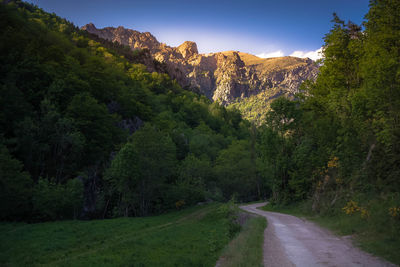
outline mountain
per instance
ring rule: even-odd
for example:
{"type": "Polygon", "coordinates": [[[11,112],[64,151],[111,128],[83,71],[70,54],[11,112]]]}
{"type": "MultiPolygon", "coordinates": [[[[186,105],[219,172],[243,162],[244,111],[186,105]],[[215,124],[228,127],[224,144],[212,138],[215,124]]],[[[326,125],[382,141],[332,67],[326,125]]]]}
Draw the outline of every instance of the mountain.
{"type": "MultiPolygon", "coordinates": [[[[165,71],[183,87],[190,88],[207,96],[208,98],[226,105],[235,104],[247,118],[258,120],[263,117],[260,113],[264,113],[269,101],[281,95],[293,96],[298,90],[301,83],[305,80],[315,80],[318,73],[318,67],[312,60],[293,57],[262,58],[249,54],[236,51],[229,51],[199,55],[196,42],[187,41],[177,47],[172,47],[160,42],[149,32],[140,32],[122,27],[108,27],[101,29],[96,28],[94,24],[90,23],[81,28],[101,38],[128,46],[133,50],[145,49],[149,51],[151,56],[158,62],[164,65],[165,71]],[[249,100],[252,104],[257,98],[259,108],[250,107],[256,114],[250,114],[249,107],[249,100]]],[[[151,72],[155,69],[153,61],[144,62],[151,72]]]]}

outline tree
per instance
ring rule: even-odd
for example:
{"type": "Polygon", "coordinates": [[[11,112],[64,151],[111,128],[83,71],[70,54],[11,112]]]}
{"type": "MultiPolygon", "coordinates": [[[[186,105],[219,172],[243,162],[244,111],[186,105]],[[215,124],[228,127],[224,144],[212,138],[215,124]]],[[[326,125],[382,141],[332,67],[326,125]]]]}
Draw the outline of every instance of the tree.
{"type": "Polygon", "coordinates": [[[216,161],[215,170],[217,178],[217,183],[223,192],[225,199],[230,199],[233,195],[244,201],[248,201],[257,198],[257,191],[256,172],[255,163],[251,157],[250,146],[248,142],[243,140],[244,141],[234,141],[227,149],[221,150],[216,161]]]}
{"type": "Polygon", "coordinates": [[[381,180],[388,185],[385,190],[394,190],[400,186],[399,180],[400,168],[400,79],[399,71],[400,69],[400,53],[398,47],[400,47],[400,2],[393,0],[375,0],[371,2],[370,9],[366,17],[368,20],[365,24],[365,33],[366,39],[364,45],[364,56],[360,63],[361,72],[364,78],[363,89],[363,95],[365,96],[366,110],[365,120],[374,136],[368,140],[368,149],[376,145],[371,157],[372,159],[370,171],[370,175],[377,180],[381,180]],[[386,160],[381,160],[383,156],[386,160]]]}
{"type": "Polygon", "coordinates": [[[34,217],[40,220],[51,220],[72,218],[76,219],[77,218],[82,207],[83,199],[83,183],[77,178],[71,179],[65,184],[56,184],[55,182],[40,178],[34,187],[32,200],[34,217]]]}
{"type": "Polygon", "coordinates": [[[100,103],[88,93],[85,92],[74,96],[67,109],[67,116],[72,119],[77,128],[85,137],[85,145],[84,149],[85,157],[83,163],[86,165],[97,164],[109,156],[115,144],[120,143],[123,139],[123,134],[122,130],[116,127],[117,119],[116,115],[109,114],[106,106],[100,103]]]}
{"type": "Polygon", "coordinates": [[[261,131],[259,151],[261,157],[261,161],[264,166],[259,165],[260,170],[264,178],[271,189],[273,194],[272,201],[286,201],[290,199],[291,193],[289,189],[290,173],[293,166],[292,157],[293,148],[296,141],[296,137],[299,133],[299,125],[302,114],[296,102],[283,98],[277,98],[271,105],[271,109],[266,116],[266,125],[261,131]]]}
{"type": "Polygon", "coordinates": [[[0,219],[20,219],[29,216],[31,208],[30,203],[32,195],[32,187],[33,183],[28,173],[23,171],[21,162],[13,158],[6,147],[0,143],[0,215],[0,219]]]}
{"type": "Polygon", "coordinates": [[[177,187],[179,187],[181,196],[179,196],[179,200],[183,200],[186,204],[191,205],[204,200],[205,196],[206,188],[210,186],[214,179],[213,171],[211,165],[210,161],[206,158],[200,159],[196,157],[192,154],[189,154],[185,159],[181,161],[178,172],[178,178],[176,182],[177,187]]]}
{"type": "Polygon", "coordinates": [[[116,193],[120,195],[120,199],[121,203],[119,208],[123,208],[123,212],[125,216],[133,213],[135,215],[148,215],[152,210],[152,203],[157,197],[157,190],[167,181],[165,180],[174,173],[176,150],[175,146],[170,137],[164,133],[154,128],[151,124],[147,124],[131,136],[129,142],[125,144],[112,161],[111,166],[107,171],[106,178],[113,187],[116,193]]]}

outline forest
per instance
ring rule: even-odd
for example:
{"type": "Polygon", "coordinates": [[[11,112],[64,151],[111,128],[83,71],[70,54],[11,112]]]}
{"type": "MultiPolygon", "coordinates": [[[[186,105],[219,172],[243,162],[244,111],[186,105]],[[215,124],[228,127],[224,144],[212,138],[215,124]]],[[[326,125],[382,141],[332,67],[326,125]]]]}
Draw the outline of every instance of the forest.
{"type": "Polygon", "coordinates": [[[271,193],[267,210],[281,211],[302,216],[312,216],[316,221],[342,235],[355,237],[363,249],[391,260],[398,264],[400,260],[397,252],[400,245],[400,146],[400,15],[400,2],[387,0],[370,1],[370,8],[362,25],[356,25],[350,21],[346,23],[334,13],[332,30],[324,36],[323,58],[320,62],[320,72],[315,82],[305,82],[302,86],[303,91],[294,102],[282,98],[271,103],[272,110],[268,113],[265,124],[259,129],[258,168],[271,193]]]}
{"type": "Polygon", "coordinates": [[[234,195],[241,200],[253,200],[262,194],[255,170],[255,137],[249,122],[242,120],[239,112],[211,102],[205,97],[183,89],[165,74],[147,72],[145,66],[136,63],[140,60],[140,51],[128,56],[127,48],[106,41],[98,42],[66,20],[45,12],[35,6],[19,1],[13,1],[7,4],[1,4],[1,68],[0,81],[2,110],[0,114],[1,142],[0,172],[1,176],[1,220],[41,221],[78,218],[108,218],[122,216],[144,216],[181,208],[205,201],[227,201],[234,195]]]}
{"type": "Polygon", "coordinates": [[[400,203],[399,192],[400,151],[399,146],[400,130],[399,126],[400,104],[400,16],[400,3],[396,1],[371,1],[369,12],[363,25],[356,25],[350,21],[346,23],[334,14],[332,30],[324,37],[324,57],[321,61],[320,73],[316,81],[303,83],[303,90],[296,101],[280,99],[273,102],[265,124],[260,130],[260,158],[262,167],[272,193],[272,200],[279,202],[294,202],[302,200],[310,200],[314,212],[334,212],[337,207],[345,207],[349,201],[357,202],[369,211],[377,204],[386,206],[381,215],[389,220],[389,209],[398,207],[400,203]]]}
{"type": "Polygon", "coordinates": [[[147,216],[183,208],[202,202],[234,200],[240,202],[268,199],[272,205],[288,205],[300,203],[313,213],[329,216],[344,214],[356,217],[368,224],[383,228],[390,224],[391,233],[400,233],[400,23],[400,2],[392,0],[372,0],[363,25],[343,21],[334,13],[332,30],[324,36],[323,59],[319,61],[320,72],[316,81],[305,82],[300,93],[293,99],[277,98],[260,127],[242,118],[238,110],[212,102],[204,96],[182,88],[163,71],[150,73],[139,62],[144,51],[130,52],[128,48],[91,36],[64,19],[21,1],[0,4],[0,59],[0,107],[0,215],[2,220],[34,222],[65,219],[96,219],[126,216],[147,216]]]}

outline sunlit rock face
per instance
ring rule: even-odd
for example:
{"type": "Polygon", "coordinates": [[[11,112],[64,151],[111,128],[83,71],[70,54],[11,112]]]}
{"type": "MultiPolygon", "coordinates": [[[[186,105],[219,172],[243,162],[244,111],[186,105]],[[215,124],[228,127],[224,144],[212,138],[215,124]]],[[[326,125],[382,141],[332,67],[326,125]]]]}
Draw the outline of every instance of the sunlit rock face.
{"type": "MultiPolygon", "coordinates": [[[[182,86],[202,93],[212,100],[220,102],[225,105],[242,100],[261,93],[269,92],[267,101],[281,95],[294,95],[299,89],[300,84],[305,80],[314,80],[318,73],[318,67],[312,60],[293,57],[260,58],[253,55],[236,51],[230,51],[206,54],[199,54],[196,43],[187,41],[177,47],[172,47],[160,42],[151,34],[147,32],[143,33],[122,27],[115,28],[111,27],[98,29],[92,24],[87,24],[83,29],[102,38],[128,46],[133,50],[142,49],[148,49],[152,57],[163,65],[166,72],[182,86]]],[[[154,70],[149,61],[148,67],[150,71],[154,70]]]]}

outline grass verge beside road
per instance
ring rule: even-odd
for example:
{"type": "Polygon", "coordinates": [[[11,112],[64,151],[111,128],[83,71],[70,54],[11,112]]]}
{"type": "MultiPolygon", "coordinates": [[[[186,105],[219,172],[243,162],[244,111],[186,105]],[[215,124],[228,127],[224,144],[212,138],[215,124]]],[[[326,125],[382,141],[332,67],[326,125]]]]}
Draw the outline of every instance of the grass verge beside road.
{"type": "Polygon", "coordinates": [[[236,266],[247,267],[252,267],[263,266],[263,248],[264,236],[263,232],[267,225],[267,222],[265,218],[260,216],[251,216],[244,225],[241,232],[232,240],[222,253],[219,263],[218,267],[231,267],[236,266]]]}

